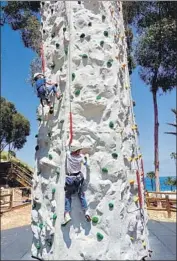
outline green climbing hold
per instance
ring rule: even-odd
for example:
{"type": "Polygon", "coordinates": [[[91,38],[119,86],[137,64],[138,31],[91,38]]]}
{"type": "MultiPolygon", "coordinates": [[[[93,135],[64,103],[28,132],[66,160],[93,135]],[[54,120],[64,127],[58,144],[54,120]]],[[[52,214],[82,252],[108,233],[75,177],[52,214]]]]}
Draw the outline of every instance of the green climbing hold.
{"type": "Polygon", "coordinates": [[[114,127],[114,123],[112,121],[109,123],[109,127],[112,128],[114,127]]]}
{"type": "Polygon", "coordinates": [[[41,171],[37,171],[37,175],[40,175],[41,173],[41,171]]]}
{"type": "Polygon", "coordinates": [[[52,71],[55,67],[55,64],[52,64],[51,67],[52,71]]]}
{"type": "Polygon", "coordinates": [[[52,33],[51,36],[53,39],[55,37],[55,33],[52,33]]]}
{"type": "Polygon", "coordinates": [[[44,226],[44,224],[42,223],[41,224],[40,222],[39,227],[41,230],[44,226]]]}
{"type": "Polygon", "coordinates": [[[58,169],[56,172],[57,175],[60,175],[60,171],[58,169]]]}
{"type": "Polygon", "coordinates": [[[57,213],[53,214],[53,219],[56,220],[57,218],[57,214],[55,214],[57,213]]]}
{"type": "Polygon", "coordinates": [[[36,139],[38,136],[38,134],[36,134],[35,137],[36,139]]]}
{"type": "Polygon", "coordinates": [[[107,63],[107,67],[110,68],[112,65],[112,61],[110,59],[107,63]]]}
{"type": "Polygon", "coordinates": [[[52,135],[49,131],[48,136],[49,137],[53,136],[52,135]]]}
{"type": "Polygon", "coordinates": [[[104,31],[104,36],[107,37],[108,37],[108,32],[106,31],[104,31]]]}
{"type": "Polygon", "coordinates": [[[85,36],[85,34],[83,32],[80,36],[80,38],[84,38],[85,36]]]}
{"type": "Polygon", "coordinates": [[[36,203],[33,203],[32,207],[33,211],[36,207],[36,203]]]}
{"type": "Polygon", "coordinates": [[[112,153],[112,157],[115,159],[117,159],[118,155],[117,153],[112,153]]]}
{"type": "Polygon", "coordinates": [[[58,43],[56,43],[56,48],[59,48],[60,46],[60,44],[58,43]]]}
{"type": "Polygon", "coordinates": [[[82,57],[83,58],[87,59],[88,58],[87,54],[83,54],[82,57]]]}
{"type": "Polygon", "coordinates": [[[42,248],[41,247],[41,246],[38,242],[36,245],[37,250],[38,249],[42,248]]]}
{"type": "Polygon", "coordinates": [[[105,237],[99,232],[97,232],[97,239],[99,240],[101,240],[105,237]]]}
{"type": "Polygon", "coordinates": [[[52,240],[51,239],[47,239],[46,242],[48,246],[52,246],[52,240]]]}
{"type": "Polygon", "coordinates": [[[43,34],[45,34],[45,30],[43,30],[43,34]]]}
{"type": "Polygon", "coordinates": [[[110,202],[109,204],[109,208],[112,209],[113,209],[114,205],[114,204],[110,202]]]}
{"type": "Polygon", "coordinates": [[[104,43],[104,41],[100,41],[100,46],[103,47],[104,43]]]}
{"type": "Polygon", "coordinates": [[[54,187],[52,190],[53,195],[56,191],[56,189],[54,187]]]}
{"type": "Polygon", "coordinates": [[[35,148],[36,152],[37,151],[39,150],[39,146],[38,144],[35,148]]]}
{"type": "Polygon", "coordinates": [[[80,90],[76,90],[75,93],[76,96],[79,96],[80,92],[80,90]]]}
{"type": "Polygon", "coordinates": [[[108,169],[106,168],[102,168],[102,172],[104,173],[108,173],[108,169]]]}
{"type": "Polygon", "coordinates": [[[75,78],[75,73],[72,73],[72,82],[75,78]]]}
{"type": "Polygon", "coordinates": [[[65,55],[69,54],[68,53],[68,49],[66,47],[65,51],[65,55]]]}
{"type": "Polygon", "coordinates": [[[60,123],[64,123],[64,119],[63,118],[60,122],[60,123]]]}
{"type": "Polygon", "coordinates": [[[98,223],[99,219],[99,218],[95,216],[93,217],[92,218],[92,222],[94,223],[98,223]]]}
{"type": "Polygon", "coordinates": [[[92,23],[90,22],[89,21],[88,26],[92,26],[92,23]]]}
{"type": "Polygon", "coordinates": [[[42,121],[42,120],[39,116],[37,119],[38,121],[42,121]]]}
{"type": "Polygon", "coordinates": [[[63,31],[64,32],[66,32],[66,28],[64,26],[63,31]]]}
{"type": "Polygon", "coordinates": [[[63,69],[61,67],[60,69],[61,73],[63,69]]]}
{"type": "Polygon", "coordinates": [[[96,100],[100,100],[101,98],[101,96],[99,94],[96,98],[96,100]]]}
{"type": "Polygon", "coordinates": [[[78,4],[81,4],[81,1],[78,1],[78,4]]]}
{"type": "Polygon", "coordinates": [[[50,154],[49,153],[48,157],[51,161],[53,158],[54,157],[50,154]]]}
{"type": "Polygon", "coordinates": [[[102,15],[102,21],[105,21],[106,17],[105,15],[102,15]]]}

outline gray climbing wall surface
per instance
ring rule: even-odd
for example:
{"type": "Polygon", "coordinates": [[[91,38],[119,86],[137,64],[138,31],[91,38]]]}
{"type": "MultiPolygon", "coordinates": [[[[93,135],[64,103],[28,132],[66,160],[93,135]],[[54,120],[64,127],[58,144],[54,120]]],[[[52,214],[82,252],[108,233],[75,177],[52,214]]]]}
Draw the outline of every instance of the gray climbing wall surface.
{"type": "Polygon", "coordinates": [[[147,214],[144,208],[144,191],[140,167],[141,154],[138,145],[138,132],[133,113],[133,108],[127,64],[126,50],[127,46],[124,30],[121,3],[114,1],[55,1],[51,2],[46,1],[41,3],[43,42],[46,77],[58,83],[63,96],[62,101],[57,101],[53,96],[54,108],[54,113],[49,115],[47,106],[38,108],[37,115],[39,123],[39,132],[37,137],[36,160],[36,171],[34,175],[33,188],[32,228],[33,233],[32,256],[45,260],[139,260],[148,254],[147,224],[147,214]],[[90,172],[86,172],[83,165],[83,170],[86,180],[86,196],[89,206],[89,212],[92,218],[92,223],[86,222],[76,195],[72,197],[72,220],[66,227],[61,227],[64,211],[64,191],[66,147],[69,139],[69,119],[70,107],[73,115],[73,138],[80,141],[89,153],[90,172]],[[140,193],[138,196],[138,187],[141,187],[142,195],[142,209],[140,205],[140,193]],[[138,185],[136,173],[139,169],[140,184],[138,185]]]}

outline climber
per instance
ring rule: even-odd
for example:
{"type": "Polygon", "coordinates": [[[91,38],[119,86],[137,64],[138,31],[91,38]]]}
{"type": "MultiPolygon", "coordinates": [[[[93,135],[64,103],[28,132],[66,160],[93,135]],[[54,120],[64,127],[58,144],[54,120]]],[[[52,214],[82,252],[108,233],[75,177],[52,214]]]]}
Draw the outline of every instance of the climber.
{"type": "Polygon", "coordinates": [[[57,92],[57,84],[53,83],[46,82],[45,76],[41,73],[35,73],[33,77],[34,81],[35,81],[35,85],[37,92],[39,98],[40,98],[42,106],[43,106],[43,100],[46,100],[47,104],[50,108],[51,111],[54,108],[51,105],[49,98],[49,97],[52,92],[55,93],[56,96],[58,100],[63,96],[58,94],[60,93],[57,92]],[[46,85],[50,85],[51,86],[46,86],[46,85]]]}
{"type": "Polygon", "coordinates": [[[63,225],[67,224],[71,219],[70,213],[71,211],[71,196],[77,192],[80,200],[81,202],[81,206],[85,215],[86,220],[90,223],[91,219],[88,213],[87,201],[86,200],[85,195],[83,191],[84,183],[84,177],[82,172],[81,171],[81,164],[84,164],[88,169],[89,167],[87,161],[87,157],[83,157],[81,153],[82,148],[79,142],[77,141],[73,141],[70,147],[70,151],[67,151],[66,162],[66,169],[65,190],[65,210],[64,217],[65,221],[64,221],[63,225]]]}

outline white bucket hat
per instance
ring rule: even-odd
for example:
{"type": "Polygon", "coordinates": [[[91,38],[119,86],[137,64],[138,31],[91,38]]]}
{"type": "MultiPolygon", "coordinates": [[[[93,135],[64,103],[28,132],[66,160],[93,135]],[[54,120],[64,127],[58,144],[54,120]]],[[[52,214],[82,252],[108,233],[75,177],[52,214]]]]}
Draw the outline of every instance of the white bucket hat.
{"type": "Polygon", "coordinates": [[[70,151],[73,152],[78,151],[76,150],[81,150],[82,148],[82,147],[79,141],[75,140],[76,141],[73,141],[70,147],[70,151]]]}
{"type": "Polygon", "coordinates": [[[44,76],[43,73],[35,73],[33,77],[34,80],[37,76],[41,75],[44,76]]]}

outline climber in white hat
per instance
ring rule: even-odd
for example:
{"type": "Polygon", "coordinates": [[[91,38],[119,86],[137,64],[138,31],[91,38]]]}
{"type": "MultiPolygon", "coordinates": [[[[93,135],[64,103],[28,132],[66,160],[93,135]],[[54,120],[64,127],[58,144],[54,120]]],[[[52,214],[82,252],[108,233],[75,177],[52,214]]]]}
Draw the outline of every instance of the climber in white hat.
{"type": "Polygon", "coordinates": [[[81,206],[85,216],[86,220],[89,222],[91,221],[90,217],[88,213],[88,208],[87,203],[83,189],[84,177],[82,172],[81,171],[81,167],[83,163],[86,167],[89,167],[87,162],[87,158],[82,156],[81,152],[82,148],[80,142],[75,140],[76,141],[73,141],[70,147],[70,151],[67,151],[66,165],[67,169],[66,170],[65,191],[65,211],[64,216],[65,220],[63,224],[64,225],[68,223],[71,219],[70,213],[71,211],[71,196],[77,192],[81,203],[81,206]]]}
{"type": "Polygon", "coordinates": [[[59,99],[63,96],[58,94],[60,93],[57,92],[57,86],[59,86],[55,83],[47,82],[44,75],[40,72],[34,74],[33,79],[35,83],[35,85],[37,92],[39,98],[40,98],[42,106],[43,104],[43,100],[46,100],[47,104],[50,108],[50,113],[54,112],[53,111],[53,107],[51,105],[49,98],[49,97],[53,92],[56,96],[58,100],[59,99]],[[47,86],[48,85],[50,86],[47,86]]]}

